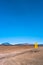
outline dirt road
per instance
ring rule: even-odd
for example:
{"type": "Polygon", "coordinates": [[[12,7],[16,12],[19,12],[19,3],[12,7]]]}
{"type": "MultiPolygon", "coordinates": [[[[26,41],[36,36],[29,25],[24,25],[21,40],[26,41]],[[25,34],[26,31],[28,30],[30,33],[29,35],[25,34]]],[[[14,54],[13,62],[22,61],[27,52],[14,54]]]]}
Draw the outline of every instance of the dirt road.
{"type": "Polygon", "coordinates": [[[26,48],[28,49],[16,50],[12,52],[12,50],[10,53],[6,53],[2,54],[4,53],[0,53],[0,65],[43,65],[43,47],[39,47],[38,49],[30,48],[31,49],[26,48]]]}

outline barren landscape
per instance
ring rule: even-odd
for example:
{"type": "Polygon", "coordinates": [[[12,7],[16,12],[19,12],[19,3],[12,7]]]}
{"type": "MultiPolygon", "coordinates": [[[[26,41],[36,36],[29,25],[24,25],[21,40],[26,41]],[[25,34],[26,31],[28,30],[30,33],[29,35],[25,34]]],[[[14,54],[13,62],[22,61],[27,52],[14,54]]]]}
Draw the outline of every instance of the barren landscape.
{"type": "Polygon", "coordinates": [[[43,65],[43,46],[38,47],[40,48],[35,49],[34,46],[30,46],[26,45],[27,46],[0,46],[0,65],[43,65]]]}

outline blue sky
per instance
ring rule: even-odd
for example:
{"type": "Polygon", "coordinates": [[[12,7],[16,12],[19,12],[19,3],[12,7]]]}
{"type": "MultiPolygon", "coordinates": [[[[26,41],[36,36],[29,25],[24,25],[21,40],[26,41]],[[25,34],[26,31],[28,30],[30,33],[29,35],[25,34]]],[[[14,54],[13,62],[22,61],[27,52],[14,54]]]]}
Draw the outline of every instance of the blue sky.
{"type": "Polygon", "coordinates": [[[32,43],[36,41],[39,42],[43,43],[43,0],[0,0],[0,44],[2,42],[6,42],[7,41],[11,43],[15,43],[26,42],[32,43]]]}

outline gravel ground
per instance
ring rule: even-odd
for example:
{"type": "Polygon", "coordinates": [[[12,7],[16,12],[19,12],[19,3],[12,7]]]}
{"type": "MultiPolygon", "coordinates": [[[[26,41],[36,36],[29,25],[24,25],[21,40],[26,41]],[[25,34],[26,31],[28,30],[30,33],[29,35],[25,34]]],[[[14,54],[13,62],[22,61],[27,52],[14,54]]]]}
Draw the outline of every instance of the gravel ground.
{"type": "Polygon", "coordinates": [[[41,47],[37,49],[32,48],[30,49],[26,49],[25,51],[25,49],[21,51],[18,50],[18,52],[13,52],[4,54],[0,54],[0,65],[43,65],[43,47],[41,47]]]}

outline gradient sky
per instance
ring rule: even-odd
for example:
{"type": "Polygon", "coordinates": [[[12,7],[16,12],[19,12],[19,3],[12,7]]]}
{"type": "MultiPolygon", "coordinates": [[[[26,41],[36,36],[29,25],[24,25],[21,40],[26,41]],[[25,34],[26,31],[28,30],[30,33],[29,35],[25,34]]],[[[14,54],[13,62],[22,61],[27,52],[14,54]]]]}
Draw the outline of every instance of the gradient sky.
{"type": "Polygon", "coordinates": [[[43,0],[0,0],[0,42],[2,42],[9,41],[10,43],[14,42],[13,43],[17,42],[16,43],[24,42],[28,42],[31,43],[29,42],[33,43],[34,41],[43,42],[43,0]]]}

